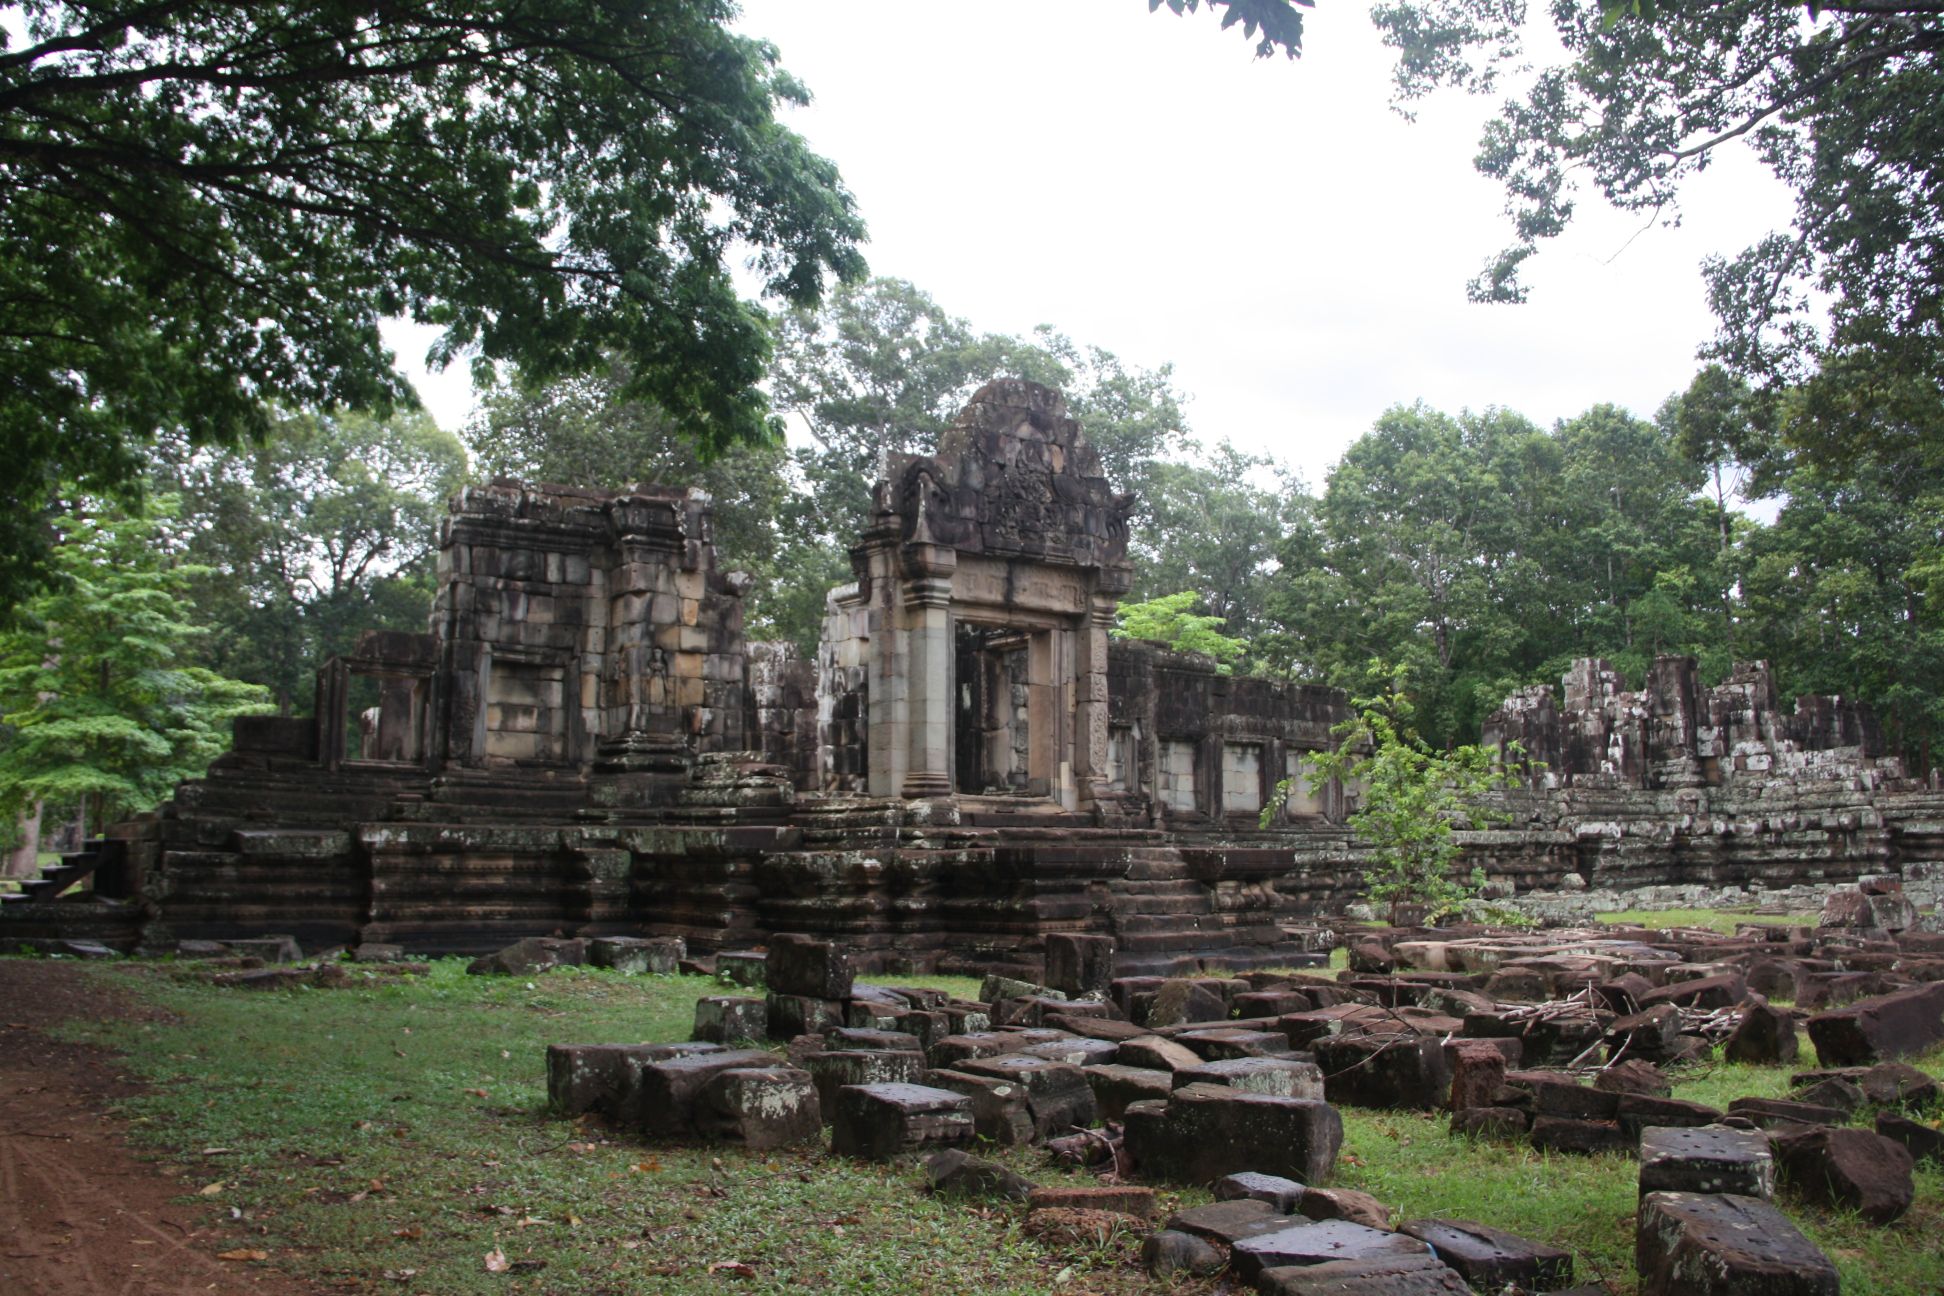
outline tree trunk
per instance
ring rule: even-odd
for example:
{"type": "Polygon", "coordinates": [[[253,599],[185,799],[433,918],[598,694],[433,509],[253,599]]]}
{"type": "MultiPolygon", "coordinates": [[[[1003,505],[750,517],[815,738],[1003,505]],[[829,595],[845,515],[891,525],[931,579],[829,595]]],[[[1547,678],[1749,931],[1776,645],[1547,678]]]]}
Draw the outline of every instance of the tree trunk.
{"type": "Polygon", "coordinates": [[[37,800],[16,824],[21,843],[6,855],[4,864],[0,864],[0,877],[20,879],[36,876],[43,804],[37,800]]]}

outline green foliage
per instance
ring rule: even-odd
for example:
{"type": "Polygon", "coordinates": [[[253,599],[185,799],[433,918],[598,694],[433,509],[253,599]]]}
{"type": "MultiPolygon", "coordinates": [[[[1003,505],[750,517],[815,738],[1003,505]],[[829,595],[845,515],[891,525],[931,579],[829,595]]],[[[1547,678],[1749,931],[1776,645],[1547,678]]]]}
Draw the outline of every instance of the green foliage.
{"type": "MultiPolygon", "coordinates": [[[[1476,165],[1504,185],[1515,240],[1471,286],[1475,298],[1523,300],[1519,272],[1542,240],[1557,236],[1573,218],[1577,186],[1588,184],[1615,207],[1673,222],[1683,187],[1728,145],[1748,145],[1795,197],[1793,228],[1703,267],[1720,330],[1707,352],[1730,370],[1772,390],[1801,385],[1810,421],[1782,426],[1787,437],[1812,453],[1840,455],[1857,443],[1886,447],[1914,434],[1934,467],[1944,449],[1944,356],[1936,343],[1944,311],[1944,259],[1936,255],[1944,201],[1944,119],[1933,108],[1944,95],[1944,13],[1934,2],[1804,6],[1794,0],[1668,5],[1635,0],[1562,0],[1549,8],[1565,58],[1541,68],[1486,128],[1476,165]]],[[[1397,0],[1375,6],[1374,18],[1398,56],[1396,83],[1399,102],[1415,102],[1441,86],[1496,92],[1500,71],[1523,66],[1525,5],[1492,0],[1397,0]]]]}
{"type": "MultiPolygon", "coordinates": [[[[1357,806],[1346,819],[1358,837],[1372,848],[1372,864],[1366,875],[1368,897],[1382,904],[1424,906],[1432,920],[1459,909],[1485,879],[1476,869],[1469,879],[1453,875],[1461,851],[1455,835],[1461,824],[1476,828],[1503,821],[1504,815],[1482,799],[1507,781],[1492,751],[1473,744],[1438,750],[1425,743],[1412,726],[1413,706],[1404,689],[1405,671],[1389,671],[1374,661],[1369,667],[1372,679],[1387,679],[1384,693],[1354,699],[1355,716],[1337,727],[1338,748],[1310,757],[1310,785],[1317,790],[1333,781],[1356,790],[1357,806]]],[[[1287,796],[1286,780],[1262,815],[1265,827],[1287,796]]]]}
{"type": "Polygon", "coordinates": [[[1695,498],[1701,471],[1677,450],[1671,430],[1603,405],[1547,431],[1506,410],[1448,416],[1420,405],[1390,409],[1344,454],[1311,507],[1294,511],[1265,603],[1280,632],[1259,642],[1286,670],[1349,688],[1362,687],[1365,662],[1378,657],[1408,667],[1418,722],[1428,741],[1443,746],[1473,739],[1486,715],[1518,684],[1556,679],[1575,656],[1603,656],[1638,678],[1659,651],[1702,655],[1705,674],[1724,675],[1728,665],[1724,609],[1734,582],[1733,555],[1721,552],[1718,515],[1695,498]]]}
{"type": "Polygon", "coordinates": [[[761,384],[769,348],[763,311],[738,297],[727,257],[749,264],[765,292],[795,306],[815,302],[828,275],[860,275],[862,226],[833,166],[775,120],[776,107],[808,100],[767,43],[731,32],[731,0],[560,1],[546,5],[399,0],[383,4],[35,2],[0,5],[0,274],[0,433],[12,474],[0,520],[0,596],[17,593],[47,554],[42,515],[60,479],[92,491],[129,490],[140,480],[143,444],[161,429],[180,429],[196,445],[236,445],[269,432],[263,404],[382,409],[410,398],[379,338],[378,319],[399,314],[441,328],[434,363],[470,354],[480,370],[510,362],[534,382],[587,370],[612,353],[629,361],[629,396],[652,401],[707,449],[774,438],[761,384]]]}
{"type": "MultiPolygon", "coordinates": [[[[1247,38],[1257,41],[1256,54],[1258,58],[1269,58],[1280,49],[1291,60],[1301,55],[1304,16],[1297,7],[1314,8],[1314,0],[1205,0],[1211,13],[1219,7],[1223,10],[1221,25],[1223,31],[1240,24],[1247,38]]],[[[1203,0],[1149,0],[1150,13],[1165,6],[1176,15],[1196,11],[1203,0]]]]}
{"type": "Polygon", "coordinates": [[[267,686],[284,713],[309,709],[315,669],[325,656],[347,650],[366,629],[423,630],[431,597],[438,525],[468,472],[464,447],[421,412],[402,412],[384,420],[353,413],[303,413],[274,409],[265,412],[272,434],[263,444],[240,450],[193,447],[181,436],[164,437],[150,469],[158,490],[178,494],[182,503],[167,528],[193,566],[186,583],[198,623],[211,629],[199,652],[202,663],[222,673],[267,686]]]}
{"type": "Polygon", "coordinates": [[[100,823],[114,814],[146,810],[169,795],[178,780],[199,775],[228,746],[230,718],[263,710],[268,696],[262,688],[228,679],[190,661],[200,631],[185,620],[183,590],[194,570],[176,563],[163,546],[160,500],[151,515],[94,514],[91,501],[80,501],[61,521],[61,539],[54,552],[58,585],[24,604],[10,629],[0,633],[0,724],[7,726],[0,748],[0,808],[12,816],[35,801],[95,807],[100,823]]]}
{"type": "Polygon", "coordinates": [[[1111,632],[1114,637],[1159,642],[1181,650],[1204,654],[1215,659],[1222,674],[1230,673],[1233,663],[1246,652],[1245,642],[1220,632],[1227,619],[1219,616],[1197,614],[1194,610],[1200,600],[1194,591],[1185,591],[1142,602],[1120,604],[1116,611],[1117,624],[1111,632]]]}

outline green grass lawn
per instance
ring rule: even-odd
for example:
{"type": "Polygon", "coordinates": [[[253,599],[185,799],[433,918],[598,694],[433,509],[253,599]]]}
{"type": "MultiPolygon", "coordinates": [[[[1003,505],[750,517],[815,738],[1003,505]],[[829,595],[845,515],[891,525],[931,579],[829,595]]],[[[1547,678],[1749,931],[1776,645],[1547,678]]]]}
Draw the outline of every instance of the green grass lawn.
{"type": "MultiPolygon", "coordinates": [[[[122,1050],[154,1088],[125,1105],[139,1141],[182,1181],[185,1195],[250,1234],[245,1244],[321,1288],[408,1293],[832,1292],[1121,1293],[1156,1289],[1132,1264],[1132,1238],[1085,1250],[1047,1247],[1021,1233],[1018,1211],[931,1200],[915,1167],[854,1164],[815,1150],[760,1156],[720,1146],[648,1146],[622,1133],[546,1115],[543,1051],[548,1042],[675,1040],[688,1037],[695,997],[721,988],[694,977],[636,977],[577,969],[526,979],[469,977],[450,959],[421,979],[383,979],[345,990],[256,993],[213,987],[164,964],[91,969],[174,1013],[168,1024],[109,1021],[77,1027],[75,1036],[122,1050]],[[486,1258],[497,1251],[508,1268],[489,1273],[486,1258]]],[[[1347,1138],[1335,1183],[1371,1192],[1409,1216],[1469,1217],[1574,1249],[1585,1279],[1631,1293],[1635,1162],[1623,1157],[1572,1158],[1451,1138],[1443,1116],[1343,1110],[1347,1138]]],[[[1840,1263],[1848,1296],[1935,1291],[1944,1286],[1944,1173],[1921,1173],[1918,1207],[1888,1230],[1790,1205],[1790,1212],[1840,1263]]],[[[1788,1070],[1718,1067],[1683,1084],[1677,1095],[1718,1103],[1743,1093],[1784,1094],[1788,1070]]],[[[1025,1150],[998,1157],[1042,1182],[1086,1182],[1025,1150]]],[[[1199,1190],[1167,1190],[1163,1209],[1207,1200],[1199,1190]]],[[[932,977],[921,982],[971,996],[976,982],[932,977]]],[[[1944,1073],[1944,1053],[1920,1061],[1944,1073]]]]}

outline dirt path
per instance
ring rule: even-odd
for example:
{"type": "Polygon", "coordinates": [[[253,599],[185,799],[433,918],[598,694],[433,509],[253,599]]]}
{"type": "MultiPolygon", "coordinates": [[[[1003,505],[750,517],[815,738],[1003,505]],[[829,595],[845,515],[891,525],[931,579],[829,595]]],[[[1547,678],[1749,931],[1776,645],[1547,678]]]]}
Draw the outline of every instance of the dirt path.
{"type": "Polygon", "coordinates": [[[69,963],[0,959],[0,1292],[37,1296],[225,1296],[301,1296],[311,1290],[259,1265],[217,1259],[219,1252],[249,1248],[249,1239],[208,1227],[207,1213],[176,1201],[184,1187],[133,1156],[123,1141],[121,1123],[103,1109],[141,1090],[108,1051],[54,1041],[44,1032],[71,1017],[155,1019],[159,1014],[97,982],[69,963]]]}

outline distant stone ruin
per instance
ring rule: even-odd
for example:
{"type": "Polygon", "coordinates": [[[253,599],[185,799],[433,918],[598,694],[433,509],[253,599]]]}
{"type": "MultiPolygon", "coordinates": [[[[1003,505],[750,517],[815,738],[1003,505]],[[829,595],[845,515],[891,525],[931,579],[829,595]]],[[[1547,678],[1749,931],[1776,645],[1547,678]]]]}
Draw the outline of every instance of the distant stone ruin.
{"type": "MultiPolygon", "coordinates": [[[[1108,637],[1116,601],[1127,591],[1130,496],[1117,495],[1057,392],[1003,380],[982,387],[930,456],[892,455],[852,561],[856,580],[832,592],[817,657],[744,639],[745,574],[718,570],[707,495],[662,487],[605,492],[497,481],[461,492],[441,530],[436,598],[426,634],[373,632],[320,668],[313,717],[239,719],[234,750],[86,857],[96,888],[80,898],[15,897],[0,910],[0,945],[78,935],[123,948],[277,933],[307,946],[395,944],[415,952],[485,952],[527,936],[668,936],[702,952],[758,945],[784,931],[838,940],[869,970],[1041,969],[1049,934],[1110,936],[1119,975],[1289,965],[1326,940],[1318,925],[1359,895],[1362,861],[1343,823],[1357,790],[1302,777],[1348,709],[1337,690],[1222,675],[1208,659],[1108,637]],[[1257,819],[1284,777],[1293,791],[1269,828],[1257,819]]],[[[1487,727],[1488,742],[1518,741],[1547,768],[1512,800],[1514,826],[1466,836],[1468,850],[1506,893],[1553,888],[1572,875],[1593,885],[1833,883],[1944,859],[1944,798],[1883,757],[1868,713],[1837,699],[1804,698],[1785,716],[1761,666],[1703,692],[1688,658],[1661,658],[1641,694],[1622,693],[1604,663],[1576,664],[1562,710],[1544,688],[1517,693],[1487,727]]]]}

